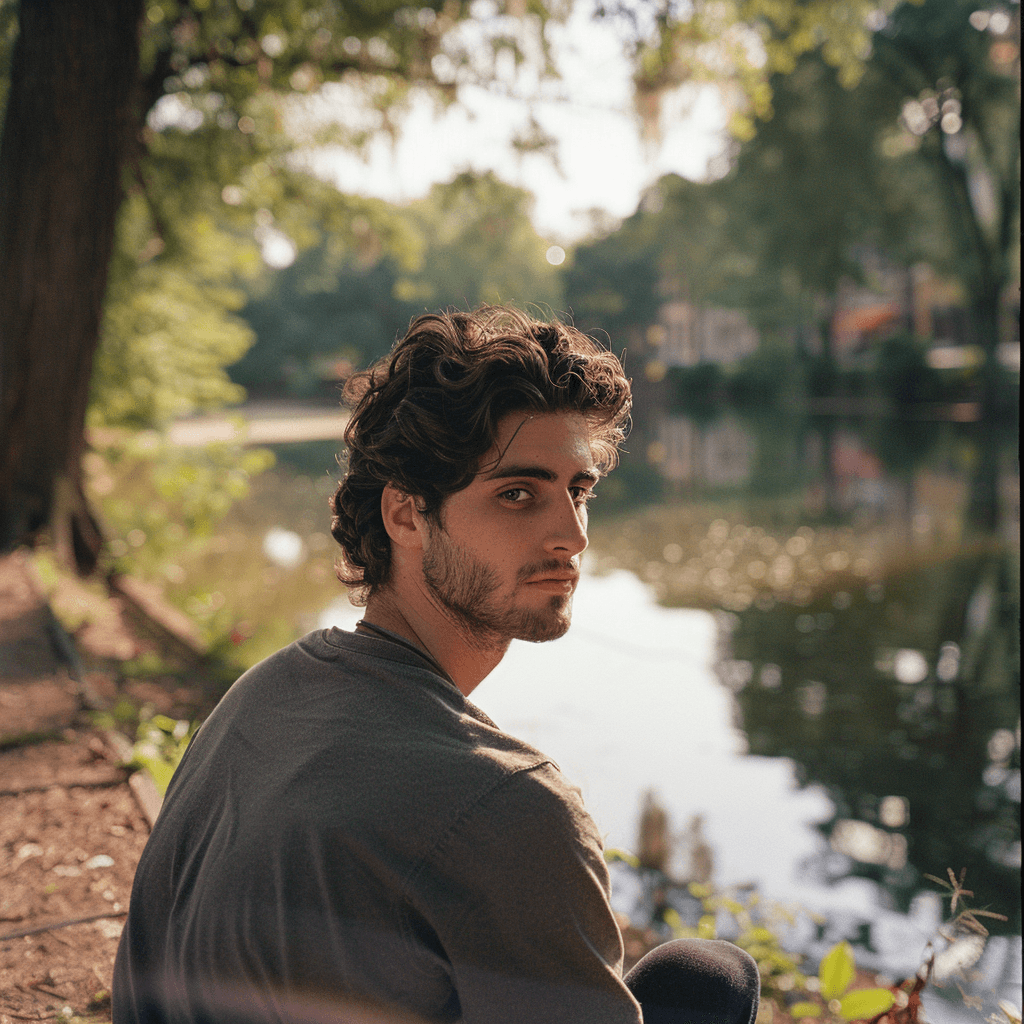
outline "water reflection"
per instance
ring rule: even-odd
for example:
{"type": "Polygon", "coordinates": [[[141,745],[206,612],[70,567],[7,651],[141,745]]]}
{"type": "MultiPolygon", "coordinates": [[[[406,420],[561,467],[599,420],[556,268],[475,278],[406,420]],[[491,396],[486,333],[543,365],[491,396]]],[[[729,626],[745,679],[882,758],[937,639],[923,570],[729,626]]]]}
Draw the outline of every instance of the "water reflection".
{"type": "Polygon", "coordinates": [[[689,418],[680,416],[664,416],[659,422],[658,439],[653,444],[650,453],[666,480],[676,484],[701,484],[713,487],[745,483],[750,477],[755,447],[752,436],[735,417],[726,417],[709,424],[701,424],[689,418]]]}
{"type": "Polygon", "coordinates": [[[751,507],[766,498],[785,496],[798,501],[803,518],[825,526],[869,522],[887,526],[911,543],[956,539],[964,529],[996,534],[1001,523],[1011,533],[1019,523],[1018,471],[1014,454],[1017,443],[1012,429],[985,423],[964,424],[894,419],[863,421],[797,415],[780,411],[743,416],[730,412],[698,417],[663,411],[655,415],[647,430],[651,439],[633,444],[658,468],[670,494],[692,497],[740,497],[751,507]]]}
{"type": "Polygon", "coordinates": [[[655,419],[648,456],[658,462],[674,501],[600,526],[598,559],[608,567],[628,567],[650,584],[665,605],[718,609],[721,637],[717,676],[733,692],[752,755],[791,759],[801,785],[823,786],[835,806],[832,816],[818,826],[828,844],[804,864],[807,880],[832,884],[848,878],[871,879],[891,908],[906,911],[926,884],[922,876],[964,867],[977,901],[1011,916],[1003,931],[1020,932],[1019,510],[1017,462],[991,426],[889,420],[862,422],[778,415],[770,420],[730,416],[695,418],[665,414],[655,419]]]}
{"type": "Polygon", "coordinates": [[[907,910],[925,872],[944,876],[946,867],[965,868],[979,900],[1011,915],[1011,929],[1020,929],[1020,778],[1017,631],[1011,562],[1005,554],[982,552],[911,569],[853,593],[837,607],[834,594],[822,593],[804,608],[782,604],[735,613],[728,619],[730,657],[721,666],[721,679],[735,691],[751,753],[793,758],[800,783],[824,785],[837,810],[821,827],[831,847],[806,866],[809,872],[827,882],[852,875],[879,881],[897,909],[907,910]]]}

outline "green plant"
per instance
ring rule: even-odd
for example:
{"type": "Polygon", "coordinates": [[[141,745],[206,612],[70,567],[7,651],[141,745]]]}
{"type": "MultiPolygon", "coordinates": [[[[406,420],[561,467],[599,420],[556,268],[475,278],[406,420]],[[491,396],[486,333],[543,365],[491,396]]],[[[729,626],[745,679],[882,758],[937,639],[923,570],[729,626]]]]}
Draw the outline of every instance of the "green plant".
{"type": "Polygon", "coordinates": [[[107,529],[116,538],[109,544],[113,570],[136,574],[157,574],[184,551],[203,547],[232,506],[249,493],[251,480],[272,466],[275,456],[267,449],[245,447],[241,441],[213,442],[199,448],[179,448],[154,432],[143,432],[112,443],[103,450],[90,452],[85,463],[91,490],[99,499],[99,504],[107,529]]]}
{"type": "Polygon", "coordinates": [[[152,778],[161,795],[165,794],[172,777],[198,725],[184,720],[175,720],[161,714],[155,714],[139,722],[131,765],[146,770],[152,778]]]}
{"type": "Polygon", "coordinates": [[[757,893],[750,894],[744,903],[735,893],[717,891],[707,884],[689,883],[688,892],[701,901],[703,912],[696,926],[684,926],[675,910],[666,914],[666,920],[676,937],[714,938],[718,936],[720,915],[724,913],[732,918],[739,933],[732,941],[751,955],[757,961],[763,995],[783,997],[790,991],[803,989],[806,980],[799,968],[799,957],[784,950],[779,934],[780,926],[793,923],[793,914],[778,905],[764,902],[757,893]]]}
{"type": "Polygon", "coordinates": [[[101,730],[118,730],[128,735],[137,730],[140,717],[139,705],[128,697],[121,695],[109,709],[91,712],[89,717],[94,727],[101,730]]]}
{"type": "MultiPolygon", "coordinates": [[[[820,964],[817,978],[807,978],[800,969],[800,956],[784,950],[781,935],[784,926],[794,924],[795,912],[776,904],[763,901],[758,894],[716,889],[712,884],[692,882],[685,886],[690,896],[700,901],[701,914],[695,923],[685,923],[676,909],[663,906],[657,917],[671,930],[673,938],[693,937],[715,939],[721,930],[755,959],[760,976],[762,1000],[773,1002],[793,1019],[819,1018],[832,1024],[845,1021],[872,1021],[889,1011],[899,1000],[902,1007],[912,1002],[886,988],[850,989],[858,974],[850,944],[843,940],[832,948],[820,964]]],[[[609,863],[620,862],[635,871],[641,871],[640,862],[633,854],[610,848],[604,855],[609,863]]],[[[648,943],[660,941],[650,929],[643,933],[648,943]]],[[[648,872],[647,877],[656,876],[671,884],[663,872],[648,872]]],[[[903,1024],[914,1024],[916,1017],[909,1017],[903,1024]]]]}
{"type": "MultiPolygon", "coordinates": [[[[701,914],[695,924],[687,924],[676,909],[670,906],[663,906],[657,917],[670,931],[673,938],[717,938],[721,926],[725,928],[735,944],[747,951],[757,963],[763,997],[777,999],[780,1004],[794,991],[804,990],[806,979],[799,967],[800,956],[785,951],[780,934],[784,927],[794,924],[795,913],[775,903],[762,900],[759,894],[716,889],[710,884],[692,882],[685,886],[690,896],[700,901],[701,914]],[[731,916],[731,926],[726,923],[731,916]]],[[[637,872],[642,871],[638,857],[628,852],[617,849],[607,849],[604,857],[609,863],[620,862],[637,872]]],[[[648,947],[664,938],[649,929],[650,922],[636,923],[648,947]]],[[[653,874],[672,884],[661,872],[648,872],[648,879],[653,874]]]]}
{"type": "Polygon", "coordinates": [[[793,1018],[803,1018],[825,1016],[834,1020],[852,1021],[857,1020],[871,1020],[888,1011],[896,1001],[893,992],[886,988],[872,988],[849,990],[856,977],[857,969],[850,945],[844,940],[834,946],[822,960],[818,972],[819,994],[825,1006],[808,1000],[791,1005],[788,1010],[793,1018]]]}

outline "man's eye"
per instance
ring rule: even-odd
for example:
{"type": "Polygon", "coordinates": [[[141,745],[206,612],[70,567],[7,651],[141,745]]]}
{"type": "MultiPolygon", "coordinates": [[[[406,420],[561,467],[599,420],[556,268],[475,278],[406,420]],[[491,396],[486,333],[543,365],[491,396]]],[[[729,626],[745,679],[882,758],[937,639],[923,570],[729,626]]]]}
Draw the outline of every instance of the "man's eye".
{"type": "Polygon", "coordinates": [[[513,488],[502,492],[500,496],[506,500],[515,503],[520,503],[526,500],[530,497],[530,492],[524,488],[513,488]]]}
{"type": "Polygon", "coordinates": [[[577,506],[587,506],[596,496],[594,491],[587,488],[575,488],[573,491],[573,500],[577,506]]]}

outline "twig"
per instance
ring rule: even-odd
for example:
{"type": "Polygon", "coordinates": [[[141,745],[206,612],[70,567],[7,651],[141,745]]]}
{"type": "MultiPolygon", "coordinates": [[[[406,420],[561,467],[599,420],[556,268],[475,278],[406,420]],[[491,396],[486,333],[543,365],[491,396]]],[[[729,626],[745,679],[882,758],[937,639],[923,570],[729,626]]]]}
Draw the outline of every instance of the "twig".
{"type": "Polygon", "coordinates": [[[45,987],[43,984],[30,984],[29,987],[35,990],[52,996],[58,999],[65,999],[64,995],[50,988],[45,987]]]}
{"type": "Polygon", "coordinates": [[[127,773],[119,778],[93,781],[80,780],[58,781],[42,784],[31,785],[15,789],[6,789],[0,790],[0,797],[16,797],[27,793],[44,792],[57,788],[111,788],[125,784],[128,780],[127,773]]]}
{"type": "Polygon", "coordinates": [[[88,923],[93,921],[127,916],[127,911],[101,913],[79,918],[65,920],[44,926],[21,930],[0,936],[0,942],[16,939],[59,929],[77,924],[88,923]]]}

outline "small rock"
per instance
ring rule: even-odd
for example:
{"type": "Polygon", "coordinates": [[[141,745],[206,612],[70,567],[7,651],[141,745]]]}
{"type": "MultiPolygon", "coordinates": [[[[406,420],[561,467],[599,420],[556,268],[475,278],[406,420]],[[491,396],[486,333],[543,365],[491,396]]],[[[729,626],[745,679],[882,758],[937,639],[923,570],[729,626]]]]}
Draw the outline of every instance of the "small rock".
{"type": "Polygon", "coordinates": [[[122,921],[108,920],[101,920],[94,923],[94,927],[104,938],[111,939],[119,938],[123,929],[124,925],[122,921]]]}
{"type": "Polygon", "coordinates": [[[84,867],[90,870],[114,866],[114,862],[113,858],[105,854],[101,854],[92,857],[84,863],[84,867]]]}

